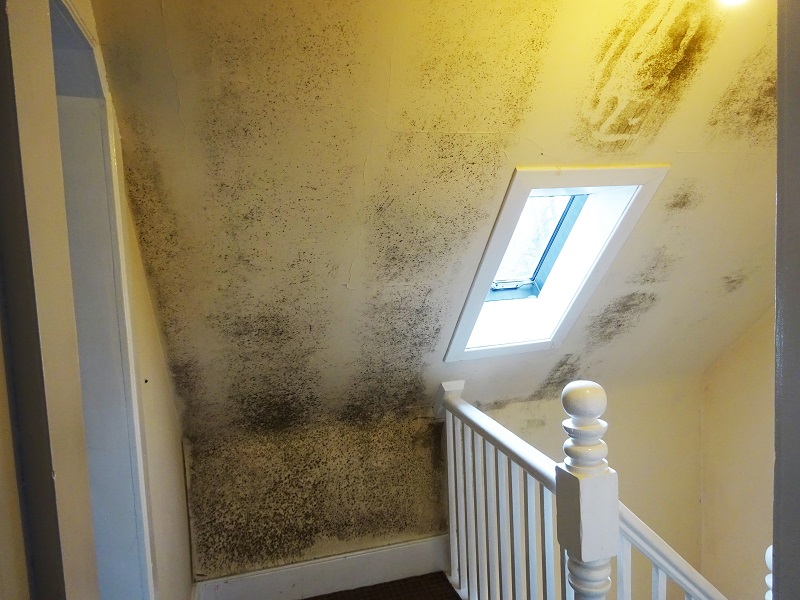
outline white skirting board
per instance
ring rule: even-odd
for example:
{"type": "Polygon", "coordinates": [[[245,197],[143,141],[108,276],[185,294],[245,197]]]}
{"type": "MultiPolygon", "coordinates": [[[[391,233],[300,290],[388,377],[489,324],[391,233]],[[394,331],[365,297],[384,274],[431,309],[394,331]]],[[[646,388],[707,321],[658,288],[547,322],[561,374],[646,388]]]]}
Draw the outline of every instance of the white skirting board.
{"type": "Polygon", "coordinates": [[[372,585],[449,569],[449,535],[435,537],[315,560],[222,579],[203,581],[195,585],[194,600],[299,600],[325,594],[372,585]]]}

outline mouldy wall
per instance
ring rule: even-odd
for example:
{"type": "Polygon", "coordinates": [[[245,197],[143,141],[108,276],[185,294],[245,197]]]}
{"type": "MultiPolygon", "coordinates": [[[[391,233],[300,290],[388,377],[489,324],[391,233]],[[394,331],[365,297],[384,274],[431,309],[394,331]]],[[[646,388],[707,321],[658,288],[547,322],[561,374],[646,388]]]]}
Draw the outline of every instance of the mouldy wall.
{"type": "MultiPolygon", "coordinates": [[[[146,266],[163,327],[172,374],[183,404],[195,577],[214,577],[444,532],[446,519],[440,429],[431,420],[432,392],[437,381],[468,374],[501,398],[508,381],[544,400],[566,379],[598,363],[671,305],[663,299],[670,290],[698,290],[697,285],[667,286],[683,240],[660,237],[657,245],[622,261],[621,284],[595,300],[563,350],[533,357],[523,372],[513,360],[488,366],[442,365],[442,356],[515,164],[529,161],[602,163],[655,142],[711,53],[722,25],[714,0],[643,2],[592,18],[585,35],[557,35],[583,15],[568,2],[450,0],[397,3],[339,0],[318,7],[281,0],[243,0],[229,3],[144,0],[134,3],[94,0],[100,36],[121,121],[127,188],[146,266]],[[636,44],[655,22],[660,23],[654,44],[636,44]],[[608,108],[623,94],[634,100],[622,113],[608,108]],[[543,76],[555,64],[558,73],[543,90],[543,76]],[[552,114],[542,108],[548,101],[562,105],[552,114]],[[548,121],[532,132],[530,119],[548,121]]],[[[664,199],[654,202],[655,220],[684,224],[698,202],[688,183],[683,205],[663,214],[664,199]]],[[[661,146],[657,154],[666,161],[675,148],[661,146]]],[[[742,265],[726,265],[721,274],[735,273],[742,265]]]]}
{"type": "Polygon", "coordinates": [[[115,95],[119,99],[127,186],[145,259],[165,331],[176,389],[183,400],[195,577],[208,578],[444,532],[446,523],[440,425],[433,423],[425,372],[440,338],[448,285],[465,243],[478,226],[488,227],[505,181],[503,151],[528,106],[551,17],[546,9],[533,9],[518,0],[487,8],[480,2],[391,7],[385,3],[346,1],[326,5],[325,11],[289,3],[241,2],[220,12],[212,2],[148,2],[133,6],[97,2],[98,19],[115,95]],[[468,93],[484,82],[491,82],[476,99],[468,93]],[[517,35],[497,34],[511,26],[517,35]]]}
{"type": "Polygon", "coordinates": [[[727,598],[734,600],[758,597],[764,592],[764,552],[772,542],[772,517],[774,446],[774,376],[775,354],[774,309],[771,309],[725,353],[704,376],[705,400],[703,407],[703,516],[702,561],[703,572],[727,598]]]}

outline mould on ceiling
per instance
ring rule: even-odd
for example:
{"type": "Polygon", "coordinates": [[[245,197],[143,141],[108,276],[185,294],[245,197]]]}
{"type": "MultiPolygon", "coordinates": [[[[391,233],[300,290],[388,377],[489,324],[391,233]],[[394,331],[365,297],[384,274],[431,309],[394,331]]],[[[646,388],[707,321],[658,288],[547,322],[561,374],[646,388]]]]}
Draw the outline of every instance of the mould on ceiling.
{"type": "Polygon", "coordinates": [[[736,77],[725,91],[715,107],[708,121],[708,125],[714,135],[727,139],[744,139],[754,145],[768,147],[774,146],[777,134],[777,61],[774,40],[772,40],[744,62],[736,77]]]}
{"type": "Polygon", "coordinates": [[[653,0],[636,6],[631,4],[627,17],[616,25],[601,44],[591,86],[583,106],[578,137],[589,145],[603,152],[624,152],[655,137],[675,109],[715,41],[720,24],[715,0],[653,0]]]}
{"type": "Polygon", "coordinates": [[[749,275],[744,270],[740,269],[722,277],[721,280],[723,287],[726,293],[732,293],[738,290],[749,279],[749,275]]]}
{"type": "Polygon", "coordinates": [[[667,246],[663,245],[654,249],[647,258],[645,266],[632,276],[627,283],[639,286],[645,286],[665,283],[669,278],[679,258],[670,252],[667,246]]]}
{"type": "Polygon", "coordinates": [[[595,349],[612,341],[619,336],[629,331],[636,326],[642,316],[656,305],[659,299],[658,295],[652,292],[640,291],[634,291],[616,298],[611,301],[597,314],[592,317],[587,329],[587,343],[589,348],[595,349]]]}
{"type": "Polygon", "coordinates": [[[528,399],[533,401],[550,400],[559,399],[564,387],[570,382],[579,378],[579,374],[581,370],[581,361],[580,357],[572,354],[564,354],[549,372],[545,378],[536,390],[528,399]]]}

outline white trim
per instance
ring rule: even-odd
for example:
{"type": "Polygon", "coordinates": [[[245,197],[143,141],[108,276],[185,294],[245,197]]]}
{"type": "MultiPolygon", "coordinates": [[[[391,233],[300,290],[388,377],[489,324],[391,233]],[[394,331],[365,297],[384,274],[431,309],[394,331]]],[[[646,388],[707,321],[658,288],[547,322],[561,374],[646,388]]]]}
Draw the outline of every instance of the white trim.
{"type": "Polygon", "coordinates": [[[372,585],[449,569],[449,535],[435,537],[274,568],[254,573],[201,582],[195,585],[194,600],[299,600],[325,594],[372,585]]]}
{"type": "Polygon", "coordinates": [[[600,167],[578,168],[544,167],[516,169],[455,329],[444,360],[448,362],[554,348],[562,342],[646,207],[669,169],[664,164],[633,167],[600,167]],[[540,297],[486,304],[485,299],[529,195],[540,191],[538,195],[593,194],[604,203],[619,195],[626,195],[621,206],[619,197],[612,202],[621,211],[604,228],[602,239],[592,234],[593,228],[603,215],[597,212],[592,216],[584,209],[554,269],[579,277],[546,298],[547,289],[540,297]],[[477,346],[471,338],[482,327],[496,338],[500,321],[519,322],[522,317],[527,325],[514,333],[519,339],[486,342],[477,346]],[[580,259],[584,263],[589,260],[588,273],[584,267],[573,268],[566,257],[579,254],[567,252],[567,247],[581,248],[578,242],[593,239],[592,247],[598,247],[580,259]],[[521,314],[513,318],[512,312],[521,314]],[[583,223],[583,234],[579,231],[583,223]]]}

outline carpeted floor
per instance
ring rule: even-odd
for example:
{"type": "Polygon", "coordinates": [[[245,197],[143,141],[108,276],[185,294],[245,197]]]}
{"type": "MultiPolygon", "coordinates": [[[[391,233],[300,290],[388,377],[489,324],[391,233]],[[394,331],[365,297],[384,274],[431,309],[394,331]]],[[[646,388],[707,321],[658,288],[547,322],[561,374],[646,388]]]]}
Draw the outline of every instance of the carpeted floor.
{"type": "Polygon", "coordinates": [[[315,597],[308,600],[456,600],[460,600],[458,594],[454,591],[443,572],[426,575],[399,580],[377,585],[315,597]]]}

